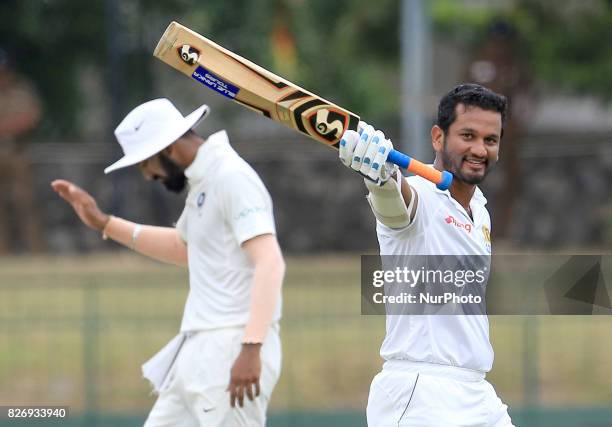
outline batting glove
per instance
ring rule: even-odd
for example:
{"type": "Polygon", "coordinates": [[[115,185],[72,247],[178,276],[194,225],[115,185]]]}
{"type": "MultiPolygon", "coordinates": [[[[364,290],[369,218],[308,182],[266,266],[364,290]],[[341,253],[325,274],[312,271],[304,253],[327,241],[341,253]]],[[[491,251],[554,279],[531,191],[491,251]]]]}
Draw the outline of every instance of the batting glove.
{"type": "Polygon", "coordinates": [[[344,133],[341,140],[339,150],[339,157],[343,164],[378,184],[382,185],[393,175],[398,167],[386,161],[389,154],[393,147],[392,142],[386,138],[383,132],[375,129],[370,125],[364,122],[359,122],[358,128],[357,132],[349,130],[344,133]]]}

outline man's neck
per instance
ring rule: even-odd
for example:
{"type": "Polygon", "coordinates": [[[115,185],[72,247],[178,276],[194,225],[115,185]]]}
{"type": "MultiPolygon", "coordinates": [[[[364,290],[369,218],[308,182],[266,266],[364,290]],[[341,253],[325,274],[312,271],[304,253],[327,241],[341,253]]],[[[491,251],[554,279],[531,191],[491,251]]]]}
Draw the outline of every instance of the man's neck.
{"type": "Polygon", "coordinates": [[[468,184],[460,181],[456,179],[454,179],[449,190],[452,197],[470,214],[470,209],[469,205],[475,191],[476,185],[472,184],[468,184]]]}
{"type": "Polygon", "coordinates": [[[193,135],[188,138],[184,138],[180,143],[179,149],[177,153],[177,162],[185,168],[189,167],[194,161],[197,155],[199,149],[201,145],[205,143],[206,141],[197,135],[193,135]]]}
{"type": "MultiPolygon", "coordinates": [[[[474,193],[477,185],[461,182],[455,176],[449,189],[451,195],[469,214],[470,210],[469,204],[474,193]]],[[[434,162],[434,168],[441,171],[445,169],[444,168],[440,159],[437,156],[434,162]]]]}

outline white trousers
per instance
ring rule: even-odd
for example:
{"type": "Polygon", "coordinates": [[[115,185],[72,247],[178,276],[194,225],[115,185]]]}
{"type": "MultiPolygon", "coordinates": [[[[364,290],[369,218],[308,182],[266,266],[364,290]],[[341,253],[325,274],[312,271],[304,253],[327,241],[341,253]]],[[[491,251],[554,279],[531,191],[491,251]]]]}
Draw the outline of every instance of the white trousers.
{"type": "Polygon", "coordinates": [[[243,327],[197,332],[187,338],[168,373],[168,377],[145,423],[145,427],[265,427],[267,405],[279,377],[281,365],[281,350],[279,334],[276,327],[271,328],[261,349],[262,371],[260,380],[261,394],[252,402],[245,396],[243,408],[230,406],[230,396],[227,390],[230,379],[230,371],[241,349],[243,332],[243,327]]]}
{"type": "Polygon", "coordinates": [[[394,427],[403,426],[426,427],[513,427],[507,408],[498,397],[491,384],[485,380],[485,375],[479,372],[456,367],[417,362],[401,361],[386,361],[382,371],[374,377],[371,385],[367,409],[367,417],[368,427],[394,427]]]}

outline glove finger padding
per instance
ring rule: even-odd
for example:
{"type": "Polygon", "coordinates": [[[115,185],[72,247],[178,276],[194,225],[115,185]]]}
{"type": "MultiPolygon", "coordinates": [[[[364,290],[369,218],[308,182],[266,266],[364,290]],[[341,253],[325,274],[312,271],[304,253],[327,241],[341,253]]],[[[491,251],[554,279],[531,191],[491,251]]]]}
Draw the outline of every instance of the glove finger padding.
{"type": "Polygon", "coordinates": [[[393,147],[391,141],[387,139],[378,142],[378,149],[372,161],[371,167],[368,173],[368,177],[380,184],[386,182],[395,170],[395,168],[393,164],[386,162],[388,156],[393,147]]]}
{"type": "Polygon", "coordinates": [[[342,162],[345,166],[350,167],[353,159],[355,148],[360,138],[359,134],[352,130],[347,130],[344,134],[340,142],[339,147],[339,157],[342,162]]]}
{"type": "Polygon", "coordinates": [[[361,121],[361,119],[358,123],[357,132],[360,136],[361,135],[364,129],[364,128],[369,126],[369,124],[364,121],[361,121]]]}
{"type": "Polygon", "coordinates": [[[353,158],[351,164],[351,168],[356,171],[360,171],[365,153],[372,136],[373,136],[375,131],[373,127],[368,125],[363,130],[358,141],[353,154],[353,158]]]}
{"type": "Polygon", "coordinates": [[[380,142],[384,141],[385,137],[383,132],[377,130],[369,137],[367,143],[367,147],[363,157],[362,165],[360,171],[364,175],[368,176],[372,166],[373,160],[379,150],[379,146],[380,142]]]}

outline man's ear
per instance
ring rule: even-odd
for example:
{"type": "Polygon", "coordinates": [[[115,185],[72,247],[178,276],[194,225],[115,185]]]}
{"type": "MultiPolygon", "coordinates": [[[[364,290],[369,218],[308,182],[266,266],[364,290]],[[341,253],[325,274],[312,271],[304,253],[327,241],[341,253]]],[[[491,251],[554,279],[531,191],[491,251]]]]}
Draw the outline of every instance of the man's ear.
{"type": "Polygon", "coordinates": [[[444,141],[444,132],[438,125],[434,125],[431,130],[431,136],[432,144],[433,148],[436,153],[443,151],[444,141]]]}

